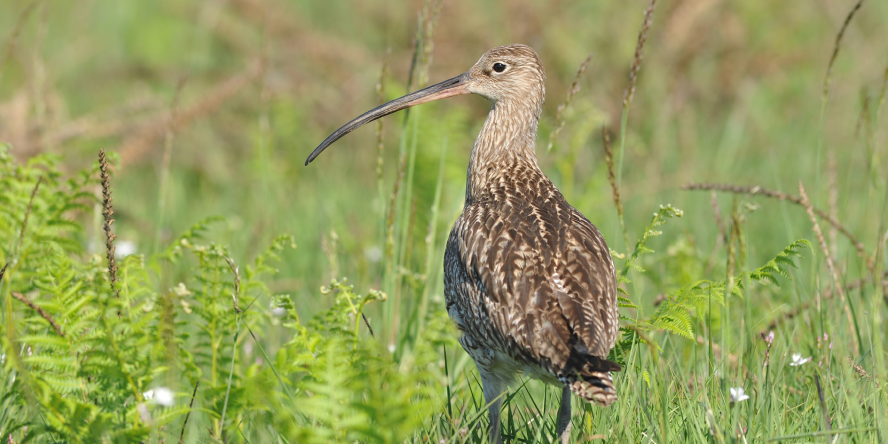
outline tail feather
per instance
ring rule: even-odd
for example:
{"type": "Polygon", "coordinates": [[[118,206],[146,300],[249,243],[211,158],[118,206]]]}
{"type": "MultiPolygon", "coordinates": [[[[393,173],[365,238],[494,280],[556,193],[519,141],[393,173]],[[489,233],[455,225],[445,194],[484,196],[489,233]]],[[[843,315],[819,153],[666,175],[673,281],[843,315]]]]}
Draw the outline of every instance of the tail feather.
{"type": "Polygon", "coordinates": [[[574,394],[590,402],[605,406],[608,406],[617,400],[617,395],[610,372],[591,372],[584,375],[570,376],[562,379],[562,382],[566,384],[574,394]]]}
{"type": "Polygon", "coordinates": [[[568,386],[573,393],[588,401],[607,406],[616,401],[617,396],[611,373],[623,369],[620,365],[604,358],[592,355],[587,347],[580,341],[578,336],[574,333],[568,342],[571,352],[565,365],[561,370],[561,382],[568,386]]]}

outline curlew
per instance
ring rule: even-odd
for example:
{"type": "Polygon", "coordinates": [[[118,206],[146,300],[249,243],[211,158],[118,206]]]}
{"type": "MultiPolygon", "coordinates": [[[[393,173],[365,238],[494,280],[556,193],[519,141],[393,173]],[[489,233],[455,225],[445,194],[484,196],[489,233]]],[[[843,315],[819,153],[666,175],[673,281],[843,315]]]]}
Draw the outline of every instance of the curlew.
{"type": "Polygon", "coordinates": [[[570,205],[538,166],[535,151],[538,126],[545,95],[545,73],[538,55],[528,46],[516,44],[489,49],[468,72],[374,108],[335,131],[309,155],[306,165],[338,139],[361,126],[402,109],[443,98],[472,93],[486,97],[491,103],[489,114],[472,150],[468,169],[464,208],[448,237],[444,260],[445,306],[461,332],[460,343],[478,367],[489,412],[491,443],[502,443],[499,418],[503,391],[522,374],[563,388],[556,430],[563,443],[569,442],[572,392],[584,400],[607,406],[618,399],[610,373],[622,367],[606,359],[618,336],[616,280],[612,259],[603,236],[590,221],[570,205]]]}

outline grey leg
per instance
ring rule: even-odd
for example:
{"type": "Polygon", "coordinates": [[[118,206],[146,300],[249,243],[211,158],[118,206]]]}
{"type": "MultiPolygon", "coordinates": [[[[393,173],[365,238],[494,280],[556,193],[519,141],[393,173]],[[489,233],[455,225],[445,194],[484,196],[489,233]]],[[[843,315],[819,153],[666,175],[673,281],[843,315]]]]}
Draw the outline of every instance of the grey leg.
{"type": "Polygon", "coordinates": [[[557,421],[557,428],[556,432],[560,439],[562,444],[568,444],[570,441],[570,434],[572,426],[571,419],[571,392],[566,385],[563,389],[557,421]]]}
{"type": "Polygon", "coordinates": [[[490,428],[490,444],[503,444],[500,425],[500,410],[502,405],[503,399],[500,395],[502,394],[504,387],[503,382],[498,378],[489,376],[482,369],[481,376],[485,401],[488,404],[490,428]]]}

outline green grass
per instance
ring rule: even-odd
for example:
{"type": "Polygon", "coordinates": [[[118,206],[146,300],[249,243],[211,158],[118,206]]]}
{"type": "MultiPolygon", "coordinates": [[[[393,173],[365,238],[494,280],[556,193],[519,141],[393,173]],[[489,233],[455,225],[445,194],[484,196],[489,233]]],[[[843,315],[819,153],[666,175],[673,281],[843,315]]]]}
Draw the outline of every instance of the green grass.
{"type": "MultiPolygon", "coordinates": [[[[469,149],[489,107],[482,98],[460,98],[423,106],[385,119],[381,176],[377,176],[377,135],[370,128],[350,134],[306,168],[303,159],[332,130],[377,103],[374,91],[388,46],[392,53],[381,93],[389,100],[419,87],[424,71],[429,84],[465,71],[488,47],[522,41],[538,50],[547,69],[547,97],[538,144],[541,164],[566,198],[605,233],[626,291],[623,340],[612,357],[626,364],[615,380],[620,399],[607,409],[574,401],[573,430],[577,442],[887,442],[886,291],[872,279],[887,272],[888,134],[883,104],[888,76],[888,4],[867,1],[848,24],[829,77],[829,94],[823,89],[837,34],[856,2],[657,2],[629,115],[621,103],[646,2],[445,2],[435,23],[434,2],[256,1],[207,2],[94,0],[85,2],[5,2],[0,9],[0,265],[10,263],[0,283],[3,364],[0,379],[0,437],[15,442],[179,442],[324,442],[486,442],[487,413],[477,373],[444,312],[441,264],[445,239],[462,206],[469,149]],[[848,238],[818,218],[846,293],[842,301],[804,206],[759,195],[718,193],[719,222],[709,192],[682,190],[691,181],[757,186],[797,196],[802,181],[813,206],[832,214],[862,243],[872,269],[848,238]],[[115,243],[135,245],[135,255],[117,259],[119,299],[108,286],[96,152],[111,153],[115,243]],[[600,127],[607,126],[617,155],[626,239],[612,197],[600,127]],[[566,91],[587,54],[594,54],[562,118],[564,125],[548,155],[544,150],[566,91]],[[144,392],[166,386],[176,393],[173,407],[144,399],[144,392]],[[742,387],[751,398],[732,404],[730,388],[742,387]],[[23,296],[56,322],[57,329],[14,294],[23,296]],[[682,213],[658,227],[650,214],[672,215],[682,213]],[[794,352],[813,360],[791,367],[794,352]],[[775,331],[770,348],[760,334],[775,331]]],[[[553,442],[559,391],[535,381],[524,381],[504,395],[503,434],[508,442],[553,442]]]]}

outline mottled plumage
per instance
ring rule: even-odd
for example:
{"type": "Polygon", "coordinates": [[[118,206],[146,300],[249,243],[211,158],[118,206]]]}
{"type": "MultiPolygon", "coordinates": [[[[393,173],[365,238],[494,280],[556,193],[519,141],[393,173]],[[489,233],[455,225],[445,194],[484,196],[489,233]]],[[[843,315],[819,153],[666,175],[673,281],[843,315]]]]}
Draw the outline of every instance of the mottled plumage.
{"type": "Polygon", "coordinates": [[[361,125],[398,110],[421,103],[458,94],[475,93],[489,98],[493,106],[472,150],[468,171],[464,210],[449,235],[444,258],[444,280],[447,311],[462,332],[460,343],[474,360],[481,374],[485,397],[490,405],[491,441],[500,443],[499,418],[502,391],[521,374],[564,387],[557,431],[566,443],[570,432],[570,392],[601,405],[611,405],[617,397],[610,372],[620,370],[620,366],[606,359],[617,338],[618,326],[615,273],[609,250],[598,229],[570,205],[538,166],[535,154],[537,129],[545,93],[545,75],[537,53],[523,44],[490,49],[468,73],[396,100],[364,114],[334,133],[312,153],[309,161],[338,138],[361,125]]]}

